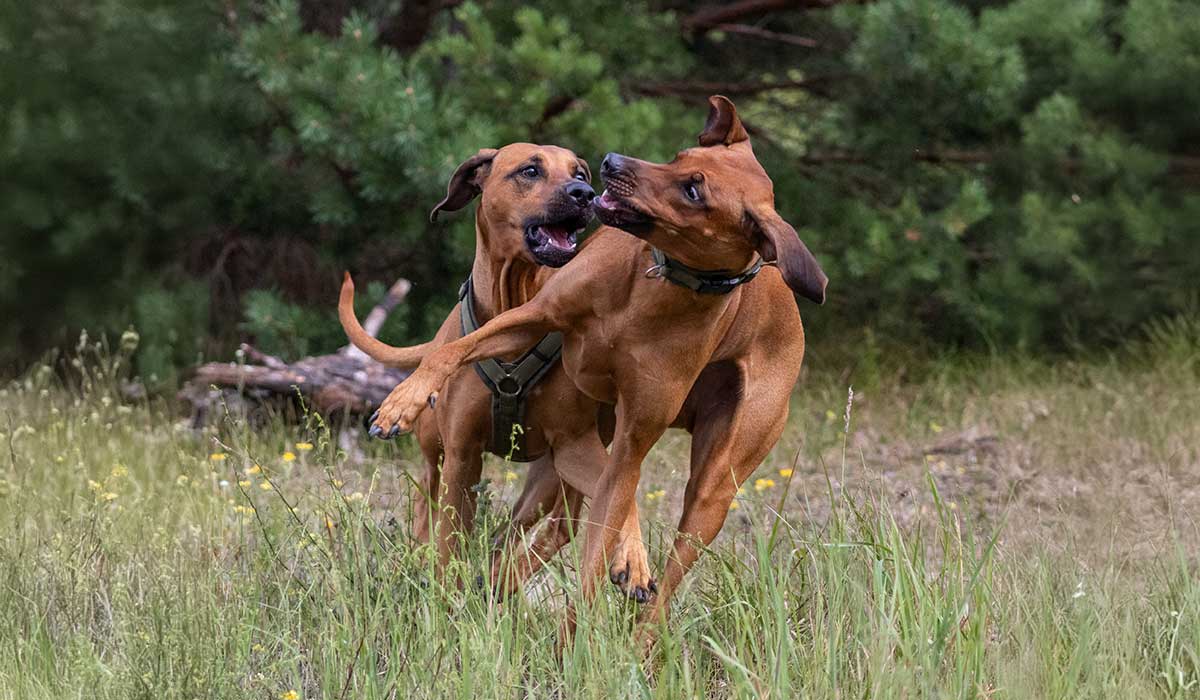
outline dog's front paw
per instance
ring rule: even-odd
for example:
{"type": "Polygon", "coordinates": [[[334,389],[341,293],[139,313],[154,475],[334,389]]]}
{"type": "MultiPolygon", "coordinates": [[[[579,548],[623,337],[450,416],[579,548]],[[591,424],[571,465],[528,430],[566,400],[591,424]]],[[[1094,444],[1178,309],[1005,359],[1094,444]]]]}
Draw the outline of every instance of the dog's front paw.
{"type": "Polygon", "coordinates": [[[368,432],[373,438],[390,439],[404,432],[410,431],[417,418],[427,405],[432,406],[437,398],[437,387],[441,385],[436,379],[419,370],[394,388],[371,419],[371,426],[368,432]]]}
{"type": "Polygon", "coordinates": [[[647,554],[640,539],[622,537],[618,542],[609,567],[609,577],[611,582],[619,587],[625,595],[641,604],[646,604],[657,591],[656,581],[651,577],[647,554]]]}

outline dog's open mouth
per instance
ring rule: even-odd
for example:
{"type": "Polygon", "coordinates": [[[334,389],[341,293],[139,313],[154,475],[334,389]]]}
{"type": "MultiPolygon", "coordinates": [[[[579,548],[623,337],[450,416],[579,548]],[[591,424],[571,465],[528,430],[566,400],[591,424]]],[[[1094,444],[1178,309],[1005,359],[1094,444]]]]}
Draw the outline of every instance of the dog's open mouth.
{"type": "Polygon", "coordinates": [[[619,195],[613,193],[611,189],[606,189],[600,197],[593,200],[592,205],[597,217],[604,224],[618,228],[639,236],[649,232],[653,225],[653,218],[622,199],[619,195]]]}
{"type": "Polygon", "coordinates": [[[530,224],[525,228],[525,242],[530,252],[539,264],[556,268],[566,264],[574,257],[578,249],[578,236],[585,228],[587,221],[586,215],[579,215],[556,221],[530,224]]]}

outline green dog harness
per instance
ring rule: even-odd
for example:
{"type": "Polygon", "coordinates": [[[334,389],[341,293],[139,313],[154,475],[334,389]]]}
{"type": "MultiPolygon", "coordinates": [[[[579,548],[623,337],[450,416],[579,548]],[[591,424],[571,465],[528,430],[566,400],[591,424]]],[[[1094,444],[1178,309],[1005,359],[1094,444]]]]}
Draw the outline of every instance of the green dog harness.
{"type": "MultiPolygon", "coordinates": [[[[540,455],[529,455],[524,434],[527,394],[560,359],[563,341],[562,333],[553,332],[546,335],[538,344],[512,363],[489,359],[473,364],[476,372],[492,394],[491,406],[492,434],[488,450],[498,456],[518,462],[529,462],[540,455]]],[[[460,313],[462,334],[466,335],[480,328],[474,307],[472,278],[468,277],[460,289],[460,313]]]]}

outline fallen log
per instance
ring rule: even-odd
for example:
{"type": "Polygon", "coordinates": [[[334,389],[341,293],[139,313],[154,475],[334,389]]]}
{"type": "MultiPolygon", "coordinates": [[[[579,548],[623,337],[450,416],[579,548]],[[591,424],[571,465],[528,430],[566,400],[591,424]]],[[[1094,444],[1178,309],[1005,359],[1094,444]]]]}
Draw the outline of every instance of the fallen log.
{"type": "MultiPolygon", "coordinates": [[[[326,416],[342,413],[363,414],[377,407],[392,389],[408,375],[408,371],[389,368],[369,358],[354,346],[346,346],[331,354],[308,357],[289,363],[243,343],[236,362],[212,362],[198,366],[178,393],[178,398],[191,406],[193,427],[205,424],[212,410],[250,411],[256,406],[280,400],[303,400],[309,409],[326,416]]],[[[407,280],[401,279],[394,284],[379,304],[368,315],[362,326],[372,337],[376,336],[390,312],[403,300],[412,286],[407,280]]]]}

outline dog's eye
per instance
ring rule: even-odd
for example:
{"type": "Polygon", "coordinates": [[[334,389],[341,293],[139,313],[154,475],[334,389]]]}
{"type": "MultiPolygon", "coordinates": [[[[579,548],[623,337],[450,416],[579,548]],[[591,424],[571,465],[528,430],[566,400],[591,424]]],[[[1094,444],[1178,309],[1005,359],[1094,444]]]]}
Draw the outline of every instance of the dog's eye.
{"type": "Polygon", "coordinates": [[[692,201],[700,201],[701,197],[701,194],[697,185],[693,182],[689,182],[684,185],[683,190],[686,197],[692,201]]]}
{"type": "Polygon", "coordinates": [[[588,181],[587,176],[582,172],[580,172],[575,175],[575,179],[585,182],[587,182],[588,181]]]}
{"type": "Polygon", "coordinates": [[[540,173],[539,169],[535,166],[528,166],[521,171],[522,175],[529,178],[534,178],[538,177],[540,173]]]}

